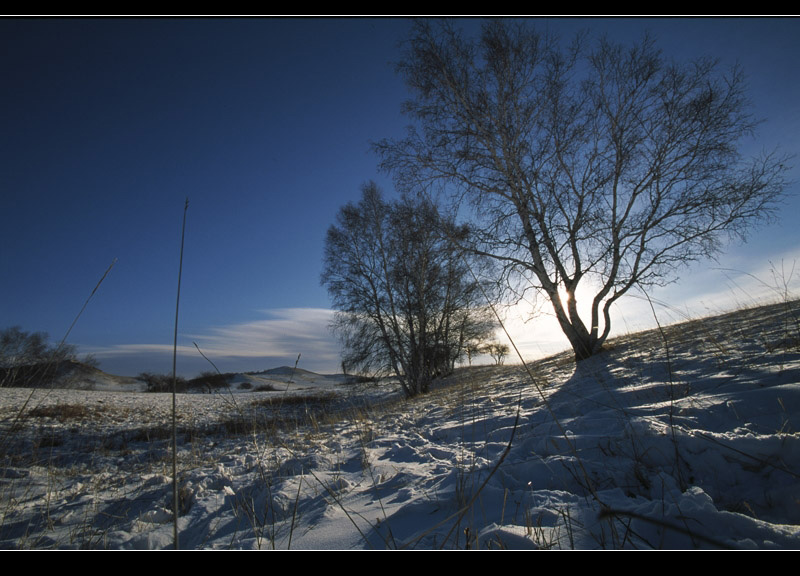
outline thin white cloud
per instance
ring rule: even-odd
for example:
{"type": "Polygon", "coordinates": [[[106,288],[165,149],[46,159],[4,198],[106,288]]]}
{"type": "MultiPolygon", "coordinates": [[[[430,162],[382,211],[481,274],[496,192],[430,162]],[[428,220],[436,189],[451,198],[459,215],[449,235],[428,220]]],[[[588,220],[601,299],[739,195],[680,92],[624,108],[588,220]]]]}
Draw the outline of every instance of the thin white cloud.
{"type": "MultiPolygon", "coordinates": [[[[179,334],[178,358],[181,366],[191,366],[184,371],[192,372],[210,368],[197,349],[223,371],[263,369],[292,363],[301,355],[301,366],[307,370],[331,372],[336,370],[339,364],[339,347],[328,327],[333,316],[332,310],[314,308],[289,308],[258,311],[264,318],[253,321],[211,328],[202,332],[191,334],[179,334]]],[[[166,369],[173,352],[173,344],[133,343],[108,346],[82,347],[81,351],[95,356],[105,367],[124,366],[127,373],[153,370],[152,366],[157,366],[159,371],[166,369]],[[132,367],[137,362],[140,367],[132,367]]]]}
{"type": "MultiPolygon", "coordinates": [[[[147,355],[148,354],[156,355],[167,354],[173,354],[173,344],[117,344],[119,345],[101,346],[82,346],[81,350],[100,359],[116,356],[147,355]]],[[[184,355],[196,350],[192,347],[186,346],[178,346],[177,351],[178,355],[184,355]]]]}
{"type": "Polygon", "coordinates": [[[335,344],[335,340],[328,327],[333,317],[332,310],[313,308],[287,308],[289,309],[266,310],[258,311],[268,317],[258,320],[212,328],[208,332],[188,336],[200,346],[204,353],[227,357],[278,357],[296,355],[305,351],[316,350],[327,354],[335,344]]]}

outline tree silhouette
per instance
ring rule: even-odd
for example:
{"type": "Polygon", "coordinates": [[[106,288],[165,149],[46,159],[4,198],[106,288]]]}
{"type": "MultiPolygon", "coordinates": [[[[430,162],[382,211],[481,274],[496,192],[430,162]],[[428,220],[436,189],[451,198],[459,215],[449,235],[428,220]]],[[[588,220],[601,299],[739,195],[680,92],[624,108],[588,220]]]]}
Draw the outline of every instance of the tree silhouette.
{"type": "Polygon", "coordinates": [[[450,373],[469,345],[490,335],[494,327],[487,312],[480,287],[468,266],[478,266],[477,258],[460,252],[442,232],[442,219],[435,205],[428,200],[407,196],[397,202],[385,202],[377,186],[371,182],[364,187],[361,200],[356,204],[348,204],[338,212],[337,222],[327,232],[322,282],[329,290],[336,313],[334,327],[344,346],[343,365],[346,371],[389,373],[397,376],[407,397],[427,392],[433,378],[450,373]]]}
{"type": "Polygon", "coordinates": [[[628,48],[603,39],[591,44],[582,36],[566,47],[553,38],[541,35],[521,21],[487,21],[478,40],[465,39],[452,22],[435,23],[425,20],[417,22],[398,68],[414,95],[404,109],[416,122],[405,138],[376,143],[384,168],[396,174],[399,186],[442,186],[463,208],[472,207],[472,249],[502,262],[505,275],[545,293],[578,361],[599,352],[611,329],[610,306],[633,288],[647,289],[674,280],[681,265],[716,254],[731,237],[744,237],[749,228],[770,218],[784,189],[785,159],[770,153],[747,161],[740,152],[742,139],[752,133],[756,123],[749,114],[742,71],[720,72],[712,59],[676,64],[663,56],[649,37],[628,48]],[[586,311],[579,313],[578,288],[592,292],[586,311]]]}

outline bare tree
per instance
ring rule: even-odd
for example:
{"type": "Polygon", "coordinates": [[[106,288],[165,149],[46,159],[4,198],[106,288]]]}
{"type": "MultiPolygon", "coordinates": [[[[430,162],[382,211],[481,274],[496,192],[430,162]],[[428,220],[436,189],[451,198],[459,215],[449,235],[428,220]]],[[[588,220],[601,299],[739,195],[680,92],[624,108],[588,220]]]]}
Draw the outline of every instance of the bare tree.
{"type": "Polygon", "coordinates": [[[486,344],[486,346],[482,349],[489,355],[490,355],[498,366],[503,364],[506,356],[510,353],[510,347],[506,344],[497,342],[486,344]]]}
{"type": "Polygon", "coordinates": [[[740,152],[742,139],[752,133],[756,122],[749,116],[743,74],[737,69],[722,74],[714,61],[703,59],[684,64],[668,61],[649,38],[627,48],[602,39],[589,47],[581,36],[566,49],[557,40],[539,34],[520,21],[487,21],[478,40],[468,40],[449,22],[438,24],[425,20],[417,22],[398,69],[415,95],[404,110],[418,123],[404,139],[377,143],[383,167],[397,174],[399,184],[441,186],[474,208],[474,250],[496,257],[510,277],[520,278],[546,295],[578,361],[599,352],[611,329],[610,306],[634,287],[643,289],[673,281],[680,266],[716,254],[730,237],[742,237],[750,227],[770,218],[784,189],[785,159],[769,154],[746,162],[740,152]],[[579,287],[589,287],[593,296],[582,317],[576,298],[579,287]]]}
{"type": "Polygon", "coordinates": [[[322,281],[329,291],[336,314],[334,326],[344,345],[343,366],[349,371],[388,373],[397,375],[408,397],[426,392],[433,378],[450,373],[470,342],[485,339],[495,328],[481,302],[481,290],[468,267],[472,255],[460,253],[449,239],[441,234],[441,218],[435,206],[428,200],[408,197],[393,203],[385,202],[375,183],[364,186],[361,202],[343,207],[327,233],[322,281]]]}
{"type": "MultiPolygon", "coordinates": [[[[28,332],[23,330],[18,325],[0,330],[0,387],[7,386],[40,384],[47,383],[47,378],[52,378],[57,374],[59,367],[62,363],[72,361],[77,362],[77,348],[73,345],[63,343],[55,347],[48,344],[48,334],[44,332],[28,332]]],[[[97,364],[88,356],[84,362],[90,365],[97,364]]]]}

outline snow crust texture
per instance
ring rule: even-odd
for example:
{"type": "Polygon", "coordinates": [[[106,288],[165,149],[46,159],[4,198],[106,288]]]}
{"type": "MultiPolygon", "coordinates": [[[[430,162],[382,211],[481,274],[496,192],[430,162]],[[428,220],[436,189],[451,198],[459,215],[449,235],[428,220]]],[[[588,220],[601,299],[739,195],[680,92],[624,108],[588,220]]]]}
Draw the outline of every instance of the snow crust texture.
{"type": "MultiPolygon", "coordinates": [[[[576,366],[568,353],[527,365],[463,367],[422,398],[403,400],[393,382],[355,384],[338,377],[280,371],[238,377],[227,391],[178,395],[179,548],[198,549],[797,549],[800,539],[800,305],[781,303],[617,338],[602,354],[576,366]]],[[[148,394],[108,382],[92,390],[3,388],[0,395],[0,548],[159,549],[174,547],[169,394],[148,394]]]]}

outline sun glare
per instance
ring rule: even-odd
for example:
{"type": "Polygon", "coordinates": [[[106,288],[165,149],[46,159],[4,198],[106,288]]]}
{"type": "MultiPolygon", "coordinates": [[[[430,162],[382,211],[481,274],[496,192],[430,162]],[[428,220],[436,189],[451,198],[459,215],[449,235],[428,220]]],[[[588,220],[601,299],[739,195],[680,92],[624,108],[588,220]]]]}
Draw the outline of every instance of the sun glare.
{"type": "MultiPolygon", "coordinates": [[[[580,316],[588,323],[590,321],[591,305],[597,291],[590,281],[584,278],[578,286],[575,295],[575,299],[580,316]]],[[[559,297],[563,306],[567,308],[569,304],[569,298],[567,293],[563,286],[559,288],[559,297]]]]}
{"type": "MultiPolygon", "coordinates": [[[[538,358],[567,349],[569,344],[558,323],[552,305],[543,293],[534,298],[522,300],[504,309],[504,326],[511,339],[526,360],[538,358]]],[[[596,292],[592,284],[585,280],[576,291],[576,301],[581,318],[589,325],[591,304],[596,292]]],[[[562,289],[558,293],[562,303],[566,308],[568,300],[566,291],[562,289]]]]}

